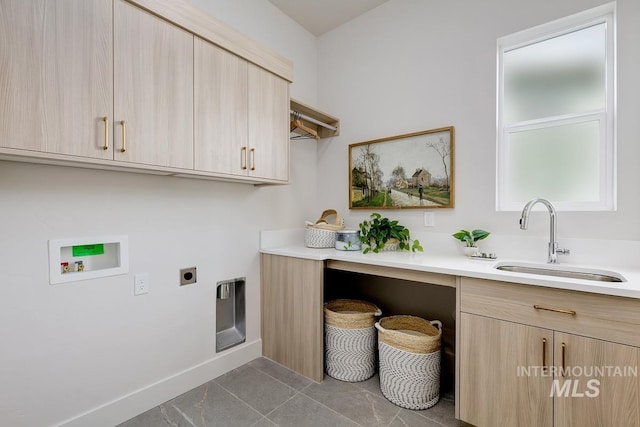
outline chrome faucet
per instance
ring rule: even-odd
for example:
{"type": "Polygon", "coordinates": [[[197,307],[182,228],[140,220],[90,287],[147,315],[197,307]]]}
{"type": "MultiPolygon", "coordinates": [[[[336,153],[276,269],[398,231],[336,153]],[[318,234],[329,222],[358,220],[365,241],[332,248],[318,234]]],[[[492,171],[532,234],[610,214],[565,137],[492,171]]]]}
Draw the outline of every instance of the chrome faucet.
{"type": "Polygon", "coordinates": [[[558,263],[557,254],[569,255],[571,250],[558,248],[557,237],[556,210],[548,200],[540,198],[530,200],[524,207],[519,221],[521,230],[526,230],[528,226],[528,222],[529,214],[533,206],[537,203],[545,205],[549,212],[550,218],[550,240],[548,246],[548,263],[554,263],[552,264],[558,263]]]}

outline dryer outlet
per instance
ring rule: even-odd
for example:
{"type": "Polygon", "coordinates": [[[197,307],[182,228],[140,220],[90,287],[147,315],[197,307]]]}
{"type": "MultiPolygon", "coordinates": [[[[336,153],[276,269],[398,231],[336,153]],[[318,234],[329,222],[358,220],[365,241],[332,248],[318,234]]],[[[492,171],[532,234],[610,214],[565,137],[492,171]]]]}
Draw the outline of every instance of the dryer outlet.
{"type": "Polygon", "coordinates": [[[184,268],[180,270],[180,286],[188,285],[194,283],[196,283],[197,277],[196,271],[196,267],[192,267],[188,268],[184,268]]]}

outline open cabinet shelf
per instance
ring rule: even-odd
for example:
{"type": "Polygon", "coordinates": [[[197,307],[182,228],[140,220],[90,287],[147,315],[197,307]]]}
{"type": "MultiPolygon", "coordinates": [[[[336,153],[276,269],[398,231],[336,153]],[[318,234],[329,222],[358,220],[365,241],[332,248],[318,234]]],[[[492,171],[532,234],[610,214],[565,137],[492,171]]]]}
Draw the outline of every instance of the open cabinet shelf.
{"type": "Polygon", "coordinates": [[[340,135],[339,134],[340,120],[315,108],[304,104],[291,98],[290,100],[291,118],[291,139],[304,138],[322,139],[340,135]],[[319,122],[327,126],[320,125],[319,122]]]}

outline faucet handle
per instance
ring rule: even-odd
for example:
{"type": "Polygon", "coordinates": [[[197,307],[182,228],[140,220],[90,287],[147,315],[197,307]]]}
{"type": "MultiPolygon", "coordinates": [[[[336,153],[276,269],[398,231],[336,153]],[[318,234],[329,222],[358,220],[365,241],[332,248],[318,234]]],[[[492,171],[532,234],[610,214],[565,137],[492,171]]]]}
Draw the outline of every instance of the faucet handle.
{"type": "Polygon", "coordinates": [[[557,248],[556,251],[557,254],[570,255],[570,250],[565,248],[557,248]]]}

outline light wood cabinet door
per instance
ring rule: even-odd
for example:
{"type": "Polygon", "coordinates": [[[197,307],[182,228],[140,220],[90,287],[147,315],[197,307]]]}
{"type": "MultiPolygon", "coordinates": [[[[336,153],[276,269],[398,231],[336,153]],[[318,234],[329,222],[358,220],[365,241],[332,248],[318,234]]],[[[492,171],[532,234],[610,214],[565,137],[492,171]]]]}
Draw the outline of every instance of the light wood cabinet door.
{"type": "Polygon", "coordinates": [[[105,133],[105,116],[111,122],[113,111],[112,0],[68,0],[62,1],[0,0],[0,147],[105,159],[112,158],[110,132],[105,133]]]}
{"type": "Polygon", "coordinates": [[[249,124],[248,172],[249,176],[282,181],[288,181],[289,177],[289,85],[287,81],[267,71],[249,63],[249,78],[248,82],[249,94],[249,124]]]}
{"type": "Polygon", "coordinates": [[[324,325],[323,302],[324,262],[290,257],[261,254],[261,331],[264,356],[318,382],[323,381],[324,365],[324,325]]]}
{"type": "Polygon", "coordinates": [[[195,98],[194,121],[194,155],[195,169],[205,171],[247,176],[246,155],[248,140],[247,119],[248,107],[248,63],[237,56],[208,42],[196,37],[194,41],[194,94],[195,98]]]}
{"type": "Polygon", "coordinates": [[[554,360],[558,373],[564,366],[566,375],[557,375],[555,379],[557,383],[555,398],[554,425],[558,427],[587,426],[620,427],[640,426],[639,401],[640,384],[637,375],[640,351],[634,347],[555,331],[554,360]]]}
{"type": "Polygon", "coordinates": [[[477,427],[511,426],[526,427],[536,427],[553,426],[553,401],[549,393],[552,382],[551,377],[539,374],[542,365],[551,366],[553,334],[551,330],[498,320],[461,312],[460,339],[460,419],[477,427]]]}
{"type": "Polygon", "coordinates": [[[179,27],[121,0],[115,0],[114,91],[114,156],[116,160],[136,163],[189,169],[193,169],[193,35],[179,27]]]}

